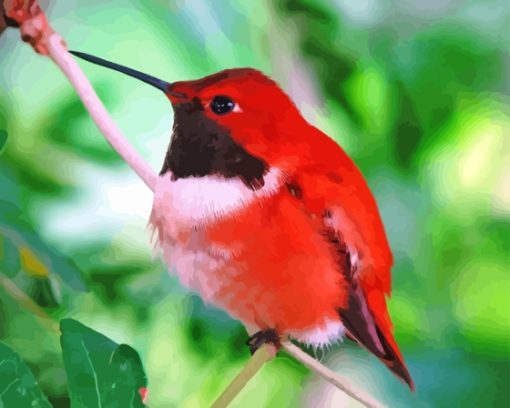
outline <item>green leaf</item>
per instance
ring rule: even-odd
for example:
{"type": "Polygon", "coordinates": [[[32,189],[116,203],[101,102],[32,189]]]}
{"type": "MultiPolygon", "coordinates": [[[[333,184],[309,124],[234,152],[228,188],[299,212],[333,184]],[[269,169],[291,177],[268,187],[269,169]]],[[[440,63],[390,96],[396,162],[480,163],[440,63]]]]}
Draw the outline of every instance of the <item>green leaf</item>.
{"type": "Polygon", "coordinates": [[[69,390],[73,408],[144,408],[142,401],[138,390],[146,387],[146,379],[139,356],[135,350],[125,344],[119,345],[101,334],[72,319],[65,319],[61,321],[61,340],[65,367],[69,383],[69,390]]]}
{"type": "Polygon", "coordinates": [[[2,153],[6,145],[8,137],[7,131],[4,129],[0,129],[0,154],[2,153]]]}
{"type": "Polygon", "coordinates": [[[35,380],[33,375],[29,369],[22,361],[20,357],[6,345],[0,342],[0,408],[52,408],[48,401],[40,389],[35,380]]]}

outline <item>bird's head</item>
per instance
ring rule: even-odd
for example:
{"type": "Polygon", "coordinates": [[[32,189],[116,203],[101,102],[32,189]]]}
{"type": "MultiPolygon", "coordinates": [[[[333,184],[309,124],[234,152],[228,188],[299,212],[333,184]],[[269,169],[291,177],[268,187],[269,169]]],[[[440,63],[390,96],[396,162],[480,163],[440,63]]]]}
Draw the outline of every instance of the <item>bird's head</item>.
{"type": "Polygon", "coordinates": [[[160,175],[170,173],[172,178],[200,177],[214,174],[229,178],[238,177],[248,186],[253,189],[260,188],[264,183],[264,175],[274,166],[281,168],[292,166],[296,144],[299,140],[298,131],[304,120],[290,99],[275,82],[259,71],[251,68],[238,68],[225,70],[197,80],[173,82],[167,82],[137,71],[84,53],[71,51],[75,55],[90,62],[110,68],[141,80],[163,91],[171,102],[174,110],[173,135],[160,175]]]}

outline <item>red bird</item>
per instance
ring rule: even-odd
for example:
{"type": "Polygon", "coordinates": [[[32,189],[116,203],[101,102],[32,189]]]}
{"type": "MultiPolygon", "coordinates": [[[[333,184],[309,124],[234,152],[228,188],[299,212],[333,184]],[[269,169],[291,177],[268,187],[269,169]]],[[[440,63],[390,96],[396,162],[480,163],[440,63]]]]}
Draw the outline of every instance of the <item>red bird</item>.
{"type": "Polygon", "coordinates": [[[167,263],[178,275],[182,283],[200,294],[205,301],[221,307],[256,333],[248,340],[253,352],[265,342],[279,343],[280,338],[290,337],[316,347],[336,342],[346,335],[371,352],[413,389],[414,385],[394,337],[385,299],[391,292],[392,255],[376,202],[361,172],[340,146],[321,131],[307,123],[290,99],[277,84],[259,71],[247,68],[225,70],[198,80],[169,83],[119,65],[83,53],[73,52],[77,56],[135,77],[162,90],[171,101],[174,111],[173,134],[157,184],[150,221],[156,230],[167,263]]]}

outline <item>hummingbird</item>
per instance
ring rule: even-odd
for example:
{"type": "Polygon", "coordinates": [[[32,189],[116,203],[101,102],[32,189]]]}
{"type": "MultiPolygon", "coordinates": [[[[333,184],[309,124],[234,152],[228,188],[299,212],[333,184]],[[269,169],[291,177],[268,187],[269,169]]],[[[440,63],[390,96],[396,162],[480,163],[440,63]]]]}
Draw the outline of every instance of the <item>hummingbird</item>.
{"type": "Polygon", "coordinates": [[[386,301],[391,292],[391,272],[393,258],[376,201],[363,175],[354,162],[334,140],[305,120],[294,103],[276,82],[260,71],[252,68],[227,69],[196,80],[167,82],[127,67],[82,52],[70,51],[75,56],[138,79],[162,91],[171,103],[174,114],[173,132],[157,182],[150,219],[169,270],[177,275],[183,285],[198,293],[205,302],[221,308],[243,323],[252,335],[247,342],[252,353],[267,342],[279,347],[282,339],[290,338],[313,347],[324,347],[348,337],[374,355],[413,390],[414,384],[395,339],[386,301]]]}

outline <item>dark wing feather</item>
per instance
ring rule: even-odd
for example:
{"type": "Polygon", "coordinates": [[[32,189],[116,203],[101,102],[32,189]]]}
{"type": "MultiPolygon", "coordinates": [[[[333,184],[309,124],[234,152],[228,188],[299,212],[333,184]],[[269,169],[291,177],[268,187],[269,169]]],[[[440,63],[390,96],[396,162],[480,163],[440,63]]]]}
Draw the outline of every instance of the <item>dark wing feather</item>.
{"type": "Polygon", "coordinates": [[[353,264],[351,254],[336,232],[332,229],[327,229],[325,235],[338,257],[341,264],[339,269],[345,274],[346,280],[349,285],[349,294],[348,301],[345,307],[338,309],[338,312],[347,332],[347,336],[368,350],[381,360],[389,369],[401,379],[408,384],[411,389],[414,390],[414,383],[404,362],[398,350],[394,350],[390,343],[383,334],[382,330],[378,326],[370,309],[364,292],[358,281],[358,275],[356,272],[357,265],[353,264]]]}

